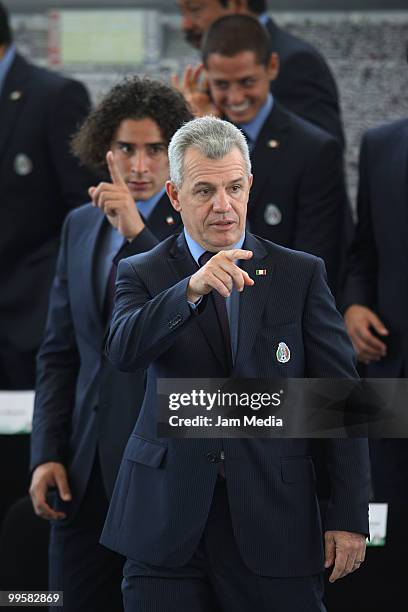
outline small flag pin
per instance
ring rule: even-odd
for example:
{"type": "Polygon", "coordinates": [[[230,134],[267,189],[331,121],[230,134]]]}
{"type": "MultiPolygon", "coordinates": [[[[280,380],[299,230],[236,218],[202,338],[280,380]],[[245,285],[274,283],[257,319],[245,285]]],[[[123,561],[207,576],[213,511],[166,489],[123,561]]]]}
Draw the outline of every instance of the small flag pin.
{"type": "Polygon", "coordinates": [[[267,142],[267,146],[270,148],[278,148],[280,146],[280,142],[279,141],[275,139],[272,139],[267,142]]]}
{"type": "Polygon", "coordinates": [[[265,269],[256,269],[256,275],[259,276],[266,276],[267,274],[267,270],[265,269]]]}
{"type": "Polygon", "coordinates": [[[174,223],[174,218],[172,216],[168,216],[167,218],[166,216],[166,223],[169,225],[173,225],[174,223]]]}
{"type": "Polygon", "coordinates": [[[22,94],[21,91],[17,90],[14,90],[14,91],[10,93],[10,98],[12,101],[16,101],[20,99],[22,94]]]}

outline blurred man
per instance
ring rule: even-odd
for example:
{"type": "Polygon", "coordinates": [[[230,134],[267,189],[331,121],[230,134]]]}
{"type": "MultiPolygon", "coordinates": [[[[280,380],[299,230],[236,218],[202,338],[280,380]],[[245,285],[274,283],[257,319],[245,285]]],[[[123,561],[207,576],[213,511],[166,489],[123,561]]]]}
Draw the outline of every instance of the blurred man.
{"type": "MultiPolygon", "coordinates": [[[[358,225],[350,254],[347,280],[344,295],[345,322],[359,360],[366,365],[365,370],[367,378],[389,378],[408,377],[408,285],[406,276],[408,248],[407,236],[408,156],[408,119],[404,119],[369,131],[363,137],[360,156],[360,173],[358,197],[358,225]]],[[[371,442],[373,482],[375,499],[379,501],[391,501],[408,502],[408,440],[389,439],[371,442]]]]}
{"type": "MultiPolygon", "coordinates": [[[[217,20],[208,30],[203,43],[202,54],[212,100],[217,112],[242,129],[249,143],[254,173],[254,181],[249,200],[248,218],[251,230],[256,234],[285,246],[318,255],[324,259],[331,288],[336,290],[342,258],[347,202],[340,145],[332,136],[284,109],[269,91],[270,82],[277,78],[279,71],[276,55],[270,53],[267,34],[258,21],[247,15],[230,15],[217,20]]],[[[198,114],[203,115],[212,112],[210,99],[200,92],[196,95],[192,86],[192,106],[198,114]]]]}
{"type": "Polygon", "coordinates": [[[280,28],[267,14],[267,0],[177,0],[182,17],[182,29],[188,42],[197,48],[201,48],[204,34],[214,21],[228,14],[240,13],[253,15],[265,26],[270,38],[270,51],[276,53],[280,62],[280,71],[276,79],[270,83],[271,91],[281,104],[293,112],[319,126],[335,136],[343,146],[344,139],[337,88],[331,71],[321,54],[311,45],[280,28]]]}
{"type": "Polygon", "coordinates": [[[57,271],[52,290],[45,337],[38,356],[38,372],[32,436],[31,466],[33,473],[30,491],[36,514],[52,522],[50,553],[50,589],[64,591],[64,610],[72,612],[115,611],[121,609],[120,587],[123,559],[101,547],[98,542],[123,449],[136,420],[144,393],[144,372],[128,375],[119,373],[103,356],[104,336],[111,312],[117,263],[123,257],[147,251],[180,227],[180,217],[171,206],[164,189],[169,172],[167,146],[175,130],[192,117],[181,95],[159,82],[134,78],[115,86],[90,115],[73,140],[74,149],[82,162],[96,170],[108,170],[111,179],[88,189],[93,202],[71,212],[64,225],[57,271]],[[57,487],[57,494],[52,503],[47,495],[51,487],[57,487]]]}
{"type": "MultiPolygon", "coordinates": [[[[61,225],[68,211],[84,202],[92,175],[82,169],[70,151],[69,144],[71,136],[88,112],[90,104],[88,95],[82,84],[29,63],[16,51],[5,6],[0,3],[0,200],[1,204],[0,247],[0,390],[20,390],[35,389],[35,358],[42,336],[48,304],[48,296],[55,269],[61,225]]],[[[15,499],[26,494],[29,450],[29,437],[23,434],[10,436],[0,435],[0,487],[3,492],[0,501],[0,523],[5,511],[15,499]],[[13,472],[6,466],[13,460],[13,472]]]]}
{"type": "Polygon", "coordinates": [[[0,280],[2,288],[0,300],[0,389],[33,389],[35,381],[35,355],[40,343],[47,310],[48,295],[54,272],[62,221],[69,210],[84,202],[91,175],[80,168],[69,147],[70,138],[89,110],[89,99],[84,87],[78,82],[30,64],[18,53],[13,43],[5,9],[0,4],[0,193],[2,205],[2,217],[0,243],[0,280]]]}
{"type": "Polygon", "coordinates": [[[326,458],[331,467],[331,498],[325,518],[325,552],[316,496],[314,467],[308,439],[157,438],[158,400],[156,378],[197,378],[354,377],[353,351],[325,280],[324,265],[319,258],[283,248],[246,231],[246,210],[252,179],[248,148],[241,132],[234,125],[210,116],[188,122],[174,136],[169,146],[170,178],[166,188],[175,210],[181,213],[185,232],[164,242],[150,252],[119,262],[117,297],[108,342],[109,356],[121,370],[130,372],[148,366],[148,382],[141,413],[126,448],[101,541],[110,548],[128,556],[122,585],[126,612],[143,611],[260,612],[322,612],[322,572],[331,566],[330,578],[332,582],[359,568],[364,559],[368,512],[368,450],[364,440],[326,440],[326,458]],[[279,347],[285,347],[286,357],[280,356],[279,347]]]}

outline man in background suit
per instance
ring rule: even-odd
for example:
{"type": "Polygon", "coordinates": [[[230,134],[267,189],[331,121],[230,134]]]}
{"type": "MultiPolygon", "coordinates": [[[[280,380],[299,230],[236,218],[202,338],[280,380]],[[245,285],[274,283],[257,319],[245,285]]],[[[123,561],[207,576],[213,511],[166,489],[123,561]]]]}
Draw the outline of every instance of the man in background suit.
{"type": "Polygon", "coordinates": [[[324,129],[336,137],[343,146],[344,138],[337,87],[331,71],[322,55],[310,44],[279,27],[267,14],[267,4],[265,0],[177,0],[182,16],[182,29],[188,42],[198,49],[202,46],[204,33],[215,20],[229,14],[239,13],[252,15],[264,25],[269,35],[271,52],[277,54],[280,64],[279,76],[270,83],[271,91],[281,104],[294,113],[324,129]]]}
{"type": "MultiPolygon", "coordinates": [[[[348,205],[343,170],[342,151],[338,141],[327,133],[284,109],[269,91],[269,85],[278,77],[279,69],[276,57],[270,53],[268,37],[264,29],[257,20],[247,15],[230,15],[221,18],[210,26],[203,41],[202,58],[215,111],[242,129],[249,143],[254,179],[249,201],[248,216],[250,230],[256,234],[284,246],[308,252],[324,258],[332,291],[337,287],[344,246],[345,223],[348,211],[348,205]]],[[[192,106],[200,116],[213,112],[210,98],[199,91],[195,93],[191,82],[192,106]]]]}
{"type": "MultiPolygon", "coordinates": [[[[0,207],[1,213],[0,238],[0,390],[20,390],[35,389],[35,357],[41,341],[48,304],[48,298],[56,263],[61,225],[68,211],[84,202],[92,175],[81,167],[69,149],[70,137],[88,113],[90,104],[88,94],[81,83],[28,63],[16,50],[5,7],[0,3],[0,207]]],[[[14,500],[26,494],[28,484],[29,436],[25,434],[0,435],[0,485],[2,492],[0,503],[0,524],[6,511],[14,500]],[[9,469],[9,461],[13,461],[13,471],[9,469]]]]}
{"type": "Polygon", "coordinates": [[[168,174],[167,146],[175,130],[192,117],[181,95],[159,82],[134,78],[115,86],[90,115],[74,138],[73,147],[82,162],[98,171],[109,169],[110,180],[88,190],[93,202],[72,212],[65,221],[56,275],[51,294],[45,337],[38,356],[38,371],[32,435],[31,468],[33,472],[30,491],[36,514],[52,522],[50,552],[50,589],[64,591],[64,611],[79,611],[121,610],[120,584],[123,560],[100,546],[98,542],[123,449],[137,417],[144,392],[144,372],[123,375],[113,368],[103,355],[104,336],[110,317],[117,262],[124,257],[149,250],[181,225],[180,217],[171,206],[164,189],[168,174]],[[52,504],[47,497],[50,487],[58,488],[56,498],[52,504]]]}
{"type": "Polygon", "coordinates": [[[5,8],[0,4],[0,194],[2,213],[0,244],[0,281],[2,289],[0,299],[0,389],[33,389],[35,381],[35,356],[40,344],[47,311],[49,291],[54,273],[62,222],[68,211],[84,202],[92,175],[83,169],[70,151],[70,138],[88,113],[90,105],[87,92],[81,83],[30,64],[17,52],[13,43],[5,8]]]}
{"type": "Polygon", "coordinates": [[[331,470],[332,496],[325,519],[325,557],[308,439],[165,439],[157,437],[157,378],[201,377],[206,378],[355,377],[352,348],[325,281],[324,262],[310,255],[291,251],[245,232],[247,202],[252,179],[248,148],[241,132],[234,125],[213,117],[203,117],[184,125],[174,136],[169,146],[170,178],[166,188],[174,209],[181,214],[185,230],[146,253],[119,262],[115,308],[108,340],[108,354],[116,366],[129,373],[148,366],[147,389],[141,412],[124,454],[101,541],[110,548],[128,556],[123,587],[125,610],[176,612],[183,610],[246,612],[251,609],[281,612],[323,612],[321,572],[332,565],[331,582],[358,568],[363,560],[368,510],[368,450],[363,440],[327,440],[327,457],[331,470]]]}
{"type": "MultiPolygon", "coordinates": [[[[408,118],[367,131],[363,138],[360,156],[358,203],[358,223],[348,262],[348,272],[343,299],[346,326],[356,350],[358,358],[364,365],[367,378],[389,378],[408,377],[408,285],[406,276],[408,249],[407,239],[408,207],[408,118]]],[[[406,440],[384,439],[370,442],[375,500],[408,503],[408,445],[406,440]]]]}

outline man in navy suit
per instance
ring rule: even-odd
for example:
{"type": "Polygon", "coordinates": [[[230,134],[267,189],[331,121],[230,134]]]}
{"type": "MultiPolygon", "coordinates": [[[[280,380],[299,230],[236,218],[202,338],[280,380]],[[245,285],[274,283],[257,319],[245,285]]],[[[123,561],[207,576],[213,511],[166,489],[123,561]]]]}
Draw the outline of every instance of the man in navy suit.
{"type": "MultiPolygon", "coordinates": [[[[63,219],[69,211],[84,202],[92,175],[82,168],[70,151],[70,138],[89,111],[90,103],[87,91],[81,83],[27,62],[14,45],[6,8],[0,3],[0,205],[1,213],[0,238],[0,390],[20,390],[35,389],[35,357],[40,344],[47,312],[49,292],[54,274],[63,219]]],[[[12,435],[0,435],[0,487],[2,491],[0,502],[0,524],[4,513],[14,500],[26,494],[28,484],[29,436],[25,434],[12,435]],[[10,460],[14,463],[12,474],[8,468],[10,460]]]]}
{"type": "Polygon", "coordinates": [[[331,71],[322,55],[310,44],[279,27],[267,14],[267,0],[193,0],[177,0],[182,16],[182,29],[188,42],[198,49],[202,46],[204,33],[214,21],[229,14],[237,13],[253,15],[265,26],[270,38],[270,51],[279,58],[280,70],[276,79],[270,83],[271,91],[281,104],[294,113],[324,129],[337,138],[343,146],[344,138],[337,87],[331,71]]]}
{"type": "MultiPolygon", "coordinates": [[[[360,172],[358,198],[358,223],[349,258],[347,279],[343,299],[346,326],[357,353],[358,358],[365,366],[367,378],[404,378],[408,376],[408,286],[406,281],[408,174],[408,118],[367,131],[363,138],[360,156],[360,172]]],[[[406,440],[386,439],[370,442],[372,464],[374,495],[378,501],[394,501],[407,503],[408,499],[408,445],[406,440]]]]}
{"type": "Polygon", "coordinates": [[[211,114],[213,102],[216,111],[241,128],[247,137],[250,148],[254,179],[249,201],[248,220],[252,232],[279,244],[314,254],[324,259],[331,288],[336,290],[344,251],[345,225],[349,211],[343,170],[342,151],[338,141],[327,133],[284,109],[269,90],[270,82],[276,78],[280,70],[275,55],[270,52],[267,34],[259,22],[249,15],[230,15],[221,18],[211,25],[204,39],[202,50],[203,63],[205,67],[212,101],[201,92],[195,90],[193,81],[190,90],[193,109],[200,115],[211,114]]]}
{"type": "Polygon", "coordinates": [[[144,373],[120,374],[103,356],[104,335],[110,318],[117,262],[123,257],[147,251],[180,227],[180,217],[172,207],[165,192],[165,185],[169,172],[167,147],[173,132],[192,117],[182,96],[168,86],[155,81],[133,78],[116,85],[89,116],[74,139],[73,148],[83,163],[110,176],[111,182],[104,181],[88,190],[93,201],[69,214],[64,225],[57,270],[51,294],[45,337],[38,356],[38,373],[32,435],[31,467],[33,471],[30,491],[36,514],[52,522],[50,553],[50,589],[64,591],[64,611],[121,610],[120,584],[123,559],[101,547],[98,541],[124,446],[137,417],[144,392],[144,373]],[[51,487],[56,487],[57,493],[53,503],[46,497],[51,487]]]}
{"type": "Polygon", "coordinates": [[[127,445],[101,540],[107,546],[127,556],[123,586],[126,611],[185,610],[246,612],[251,609],[280,612],[322,612],[322,569],[332,566],[331,582],[358,568],[364,559],[365,536],[368,530],[368,452],[365,440],[326,440],[327,460],[330,466],[332,494],[325,518],[325,551],[315,489],[315,473],[308,439],[165,439],[156,437],[158,403],[155,384],[158,378],[202,377],[206,378],[355,377],[353,350],[326,283],[323,261],[311,255],[292,251],[245,232],[247,202],[252,181],[251,166],[245,138],[235,126],[212,116],[194,120],[177,131],[169,146],[170,178],[166,189],[174,208],[181,214],[185,230],[146,253],[120,261],[117,280],[116,303],[108,341],[108,356],[121,370],[131,372],[148,366],[147,390],[139,418],[127,445]]]}
{"type": "Polygon", "coordinates": [[[54,274],[62,222],[68,212],[85,201],[92,175],[82,168],[70,150],[70,139],[90,110],[90,101],[85,88],[81,83],[28,63],[17,51],[13,42],[5,8],[0,4],[0,194],[2,217],[0,232],[0,282],[2,289],[0,297],[0,389],[33,389],[35,382],[35,357],[41,342],[47,310],[49,292],[54,274]]]}

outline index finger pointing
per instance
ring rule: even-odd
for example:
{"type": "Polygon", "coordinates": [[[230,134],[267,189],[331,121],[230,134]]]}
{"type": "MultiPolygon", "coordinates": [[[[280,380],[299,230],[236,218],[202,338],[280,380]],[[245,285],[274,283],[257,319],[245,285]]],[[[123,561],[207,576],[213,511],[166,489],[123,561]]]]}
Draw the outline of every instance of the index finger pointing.
{"type": "Polygon", "coordinates": [[[249,259],[253,256],[253,252],[248,250],[240,249],[233,249],[229,251],[225,251],[226,256],[232,261],[242,259],[249,259]]]}
{"type": "Polygon", "coordinates": [[[108,151],[106,155],[107,164],[112,181],[113,184],[123,186],[127,186],[123,179],[120,173],[117,165],[114,158],[112,151],[108,151]]]}

